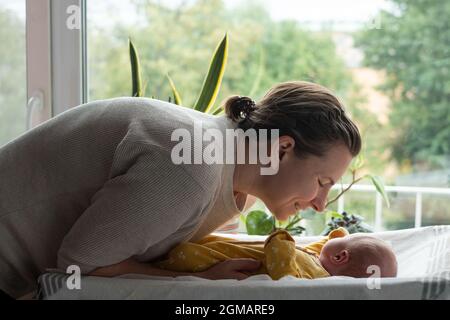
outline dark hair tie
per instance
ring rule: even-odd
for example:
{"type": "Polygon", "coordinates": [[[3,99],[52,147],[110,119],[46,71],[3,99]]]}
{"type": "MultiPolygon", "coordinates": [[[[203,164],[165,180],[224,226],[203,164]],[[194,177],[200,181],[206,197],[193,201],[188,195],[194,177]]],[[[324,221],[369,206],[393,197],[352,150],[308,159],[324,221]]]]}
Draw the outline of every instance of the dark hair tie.
{"type": "Polygon", "coordinates": [[[256,108],[256,102],[251,99],[247,97],[239,97],[235,103],[236,103],[240,112],[243,113],[244,118],[247,118],[249,114],[253,112],[256,108]]]}

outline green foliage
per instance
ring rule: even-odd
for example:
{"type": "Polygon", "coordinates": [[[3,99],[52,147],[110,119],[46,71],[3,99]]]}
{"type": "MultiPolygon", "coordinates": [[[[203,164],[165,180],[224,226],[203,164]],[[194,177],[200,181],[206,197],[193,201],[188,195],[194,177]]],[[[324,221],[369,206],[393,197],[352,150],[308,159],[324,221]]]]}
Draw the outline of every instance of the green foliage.
{"type": "Polygon", "coordinates": [[[377,191],[383,198],[388,208],[390,207],[390,204],[388,196],[385,190],[384,185],[380,177],[379,176],[367,175],[367,176],[375,187],[377,191]]]}
{"type": "MultiPolygon", "coordinates": [[[[217,97],[225,70],[228,54],[228,35],[225,35],[223,39],[215,50],[207,75],[204,80],[203,85],[198,98],[193,108],[198,111],[207,113],[211,111],[217,97]]],[[[130,39],[129,44],[131,70],[132,88],[132,97],[143,97],[144,93],[142,86],[140,60],[135,46],[130,39]]],[[[178,105],[182,103],[180,95],[171,77],[167,74],[168,81],[171,88],[174,99],[174,103],[178,105]]],[[[215,113],[217,111],[215,107],[214,109],[215,113]]],[[[172,100],[169,97],[169,102],[172,100]]]]}
{"type": "Polygon", "coordinates": [[[261,4],[248,2],[235,9],[227,9],[221,0],[187,2],[177,8],[168,8],[162,2],[148,1],[135,1],[141,17],[145,24],[134,24],[133,28],[120,26],[105,30],[99,29],[91,33],[89,42],[91,67],[90,88],[91,99],[100,99],[125,94],[131,90],[128,80],[129,60],[123,49],[123,41],[131,35],[134,43],[139,49],[143,77],[149,80],[151,87],[151,93],[157,97],[166,97],[174,95],[165,75],[169,74],[183,98],[184,105],[188,106],[195,105],[208,67],[204,61],[210,61],[212,48],[216,47],[217,41],[226,31],[230,38],[227,66],[228,72],[224,75],[217,101],[222,101],[229,96],[238,93],[243,95],[252,93],[255,100],[259,99],[271,86],[278,82],[296,79],[312,80],[328,86],[343,94],[352,82],[341,58],[336,54],[333,42],[328,34],[315,34],[304,31],[297,23],[272,22],[266,10],[261,4]],[[290,31],[289,36],[283,36],[283,31],[290,31]],[[215,19],[203,19],[212,15],[215,19]],[[171,32],[166,32],[169,25],[171,32]]]}
{"type": "Polygon", "coordinates": [[[380,23],[381,29],[367,29],[359,33],[356,44],[365,51],[365,65],[387,71],[388,81],[380,88],[389,95],[393,102],[390,122],[395,134],[391,140],[392,150],[392,155],[400,164],[409,162],[425,164],[429,168],[443,167],[443,161],[450,153],[450,84],[449,80],[450,66],[450,2],[437,0],[390,0],[395,6],[395,12],[382,11],[377,19],[380,23]]]}
{"type": "Polygon", "coordinates": [[[25,23],[11,12],[0,8],[0,38],[2,42],[0,46],[0,147],[15,138],[26,130],[25,120],[26,116],[26,67],[25,44],[25,23]]]}
{"type": "Polygon", "coordinates": [[[228,35],[226,35],[216,49],[213,56],[207,75],[204,80],[200,94],[193,108],[196,110],[207,113],[211,110],[219,92],[220,87],[225,70],[228,54],[228,35]]]}
{"type": "Polygon", "coordinates": [[[354,214],[349,215],[345,210],[341,215],[337,212],[330,212],[331,218],[322,234],[322,235],[326,236],[332,231],[340,227],[346,228],[349,233],[368,233],[373,232],[373,228],[369,225],[363,222],[364,218],[358,215],[354,214]]]}
{"type": "Polygon", "coordinates": [[[132,96],[135,97],[143,97],[144,93],[142,88],[141,71],[139,57],[137,50],[131,40],[130,38],[129,40],[130,62],[131,67],[132,89],[132,96]]]}
{"type": "Polygon", "coordinates": [[[298,235],[302,234],[306,229],[298,224],[303,217],[298,216],[289,219],[288,223],[279,222],[272,216],[268,214],[262,210],[253,210],[245,217],[241,214],[241,220],[245,223],[247,232],[250,235],[267,235],[273,232],[278,229],[283,229],[287,231],[293,235],[298,235]]]}
{"type": "Polygon", "coordinates": [[[174,83],[170,76],[167,73],[167,76],[170,86],[171,87],[174,99],[174,103],[178,105],[182,105],[182,100],[180,95],[177,89],[176,88],[174,83]]]}
{"type": "Polygon", "coordinates": [[[269,216],[265,211],[259,210],[254,210],[249,213],[245,219],[246,228],[249,235],[263,235],[270,234],[274,230],[275,226],[275,220],[273,216],[269,216]]]}
{"type": "Polygon", "coordinates": [[[314,33],[304,30],[294,21],[281,21],[270,23],[262,40],[262,47],[266,56],[265,61],[265,75],[261,85],[265,89],[271,86],[275,83],[294,79],[298,79],[320,83],[325,86],[330,88],[340,94],[346,92],[350,85],[351,81],[350,75],[347,71],[344,63],[340,57],[336,54],[336,49],[329,33],[314,33]]]}

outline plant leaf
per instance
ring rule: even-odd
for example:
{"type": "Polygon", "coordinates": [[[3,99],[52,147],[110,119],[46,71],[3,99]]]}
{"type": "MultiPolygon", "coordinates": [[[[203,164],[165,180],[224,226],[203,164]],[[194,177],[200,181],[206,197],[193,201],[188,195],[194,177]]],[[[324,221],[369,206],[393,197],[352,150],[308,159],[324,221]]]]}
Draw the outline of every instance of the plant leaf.
{"type": "Polygon", "coordinates": [[[226,34],[216,49],[210,64],[209,70],[207,75],[204,80],[200,94],[194,106],[195,110],[207,113],[212,107],[217,97],[225,70],[228,54],[228,34],[226,34]]]}
{"type": "Polygon", "coordinates": [[[142,97],[143,95],[142,85],[141,70],[140,64],[139,57],[137,50],[130,38],[129,39],[129,51],[131,68],[132,88],[132,96],[135,97],[142,97]]]}
{"type": "Polygon", "coordinates": [[[368,176],[371,180],[373,184],[379,193],[380,193],[384,200],[388,208],[390,207],[390,204],[388,196],[385,190],[384,185],[380,177],[371,175],[368,175],[368,176]]]}
{"type": "Polygon", "coordinates": [[[219,115],[223,113],[224,111],[223,107],[219,107],[215,109],[212,113],[214,115],[219,115]]]}
{"type": "Polygon", "coordinates": [[[273,229],[274,225],[274,220],[273,216],[268,216],[265,211],[259,210],[254,210],[249,213],[246,218],[246,223],[247,233],[250,235],[266,235],[271,233],[273,229]]]}
{"type": "Polygon", "coordinates": [[[355,171],[361,169],[364,165],[365,161],[364,156],[360,153],[352,162],[351,166],[350,164],[350,169],[351,171],[355,171]]]}
{"type": "Polygon", "coordinates": [[[169,75],[170,74],[165,75],[167,76],[169,82],[174,98],[174,103],[178,105],[182,105],[182,102],[181,97],[175,86],[173,81],[169,75]]]}
{"type": "Polygon", "coordinates": [[[332,218],[341,219],[344,217],[343,215],[335,211],[330,211],[326,213],[329,215],[327,216],[331,218],[332,216],[332,218]]]}

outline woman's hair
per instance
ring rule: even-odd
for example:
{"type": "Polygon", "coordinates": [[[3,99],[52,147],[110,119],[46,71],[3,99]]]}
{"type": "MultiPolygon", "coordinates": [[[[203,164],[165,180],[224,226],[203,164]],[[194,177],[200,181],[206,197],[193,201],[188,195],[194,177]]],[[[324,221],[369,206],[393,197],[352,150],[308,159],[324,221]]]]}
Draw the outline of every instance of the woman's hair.
{"type": "Polygon", "coordinates": [[[287,135],[292,137],[295,141],[295,152],[300,157],[308,155],[322,156],[334,144],[343,143],[354,157],[361,151],[361,137],[357,127],[346,114],[343,106],[333,93],[324,87],[314,83],[299,81],[291,81],[278,84],[271,88],[258,104],[248,97],[233,96],[227,99],[224,106],[225,112],[229,118],[238,123],[238,127],[245,130],[252,128],[256,130],[263,129],[279,129],[279,136],[287,135]]]}

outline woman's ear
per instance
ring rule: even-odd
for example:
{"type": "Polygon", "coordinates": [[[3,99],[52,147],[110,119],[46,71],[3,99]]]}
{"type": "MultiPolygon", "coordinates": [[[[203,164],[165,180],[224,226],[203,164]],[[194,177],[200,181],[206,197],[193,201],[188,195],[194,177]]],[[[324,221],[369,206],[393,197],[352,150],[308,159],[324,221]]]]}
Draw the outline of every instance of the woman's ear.
{"type": "Polygon", "coordinates": [[[279,137],[279,147],[278,145],[279,151],[279,159],[282,160],[287,153],[295,151],[294,150],[295,144],[295,140],[291,137],[286,135],[284,136],[279,137]]]}
{"type": "Polygon", "coordinates": [[[331,260],[333,264],[340,265],[345,264],[349,261],[350,255],[348,250],[345,249],[338,252],[333,256],[331,260]]]}

